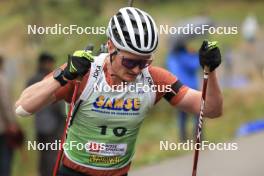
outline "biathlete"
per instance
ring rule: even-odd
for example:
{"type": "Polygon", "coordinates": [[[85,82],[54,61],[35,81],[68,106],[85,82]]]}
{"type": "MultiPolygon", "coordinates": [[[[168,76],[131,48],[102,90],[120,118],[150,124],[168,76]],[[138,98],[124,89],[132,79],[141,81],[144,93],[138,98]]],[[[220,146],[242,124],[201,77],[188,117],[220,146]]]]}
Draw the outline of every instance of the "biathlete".
{"type": "MultiPolygon", "coordinates": [[[[59,170],[58,175],[62,176],[71,175],[79,176],[83,175],[102,176],[124,176],[128,173],[135,150],[135,145],[138,133],[141,125],[147,112],[163,98],[164,98],[173,106],[178,108],[183,111],[192,113],[199,114],[201,101],[201,92],[190,88],[184,85],[172,74],[163,68],[151,66],[154,52],[158,45],[158,32],[155,22],[149,14],[137,8],[129,7],[125,7],[120,9],[110,20],[107,30],[107,41],[108,53],[103,53],[97,56],[92,56],[91,52],[83,50],[76,51],[68,58],[68,62],[56,70],[41,81],[25,89],[16,103],[16,113],[21,116],[27,116],[38,111],[45,106],[52,103],[64,100],[70,104],[76,81],[80,80],[80,88],[77,95],[78,110],[75,106],[74,115],[68,128],[67,137],[64,147],[64,156],[59,170]],[[127,84],[123,86],[137,85],[153,87],[150,91],[144,91],[147,89],[139,89],[139,91],[132,91],[128,89],[121,91],[114,89],[98,89],[101,87],[119,85],[125,83],[127,84]],[[167,86],[171,89],[158,88],[167,86]],[[81,144],[85,147],[82,147],[76,144],[81,144]]],[[[208,66],[210,69],[206,104],[204,112],[204,116],[211,118],[218,117],[222,114],[222,95],[218,83],[215,69],[221,64],[221,55],[218,47],[212,47],[210,42],[204,41],[199,51],[199,60],[202,67],[208,66]]]]}

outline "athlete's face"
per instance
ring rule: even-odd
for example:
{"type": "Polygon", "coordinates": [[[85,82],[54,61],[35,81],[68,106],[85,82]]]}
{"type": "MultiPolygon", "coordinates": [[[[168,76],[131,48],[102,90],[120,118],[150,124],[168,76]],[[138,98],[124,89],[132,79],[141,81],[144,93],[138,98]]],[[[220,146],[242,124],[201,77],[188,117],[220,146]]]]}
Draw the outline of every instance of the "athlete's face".
{"type": "MultiPolygon", "coordinates": [[[[130,82],[134,81],[139,74],[141,73],[144,68],[150,65],[152,60],[151,57],[152,56],[141,56],[131,53],[124,51],[118,51],[116,55],[113,56],[112,60],[112,68],[114,72],[120,79],[125,81],[130,82]]],[[[113,52],[117,49],[113,47],[112,52],[113,52]]]]}

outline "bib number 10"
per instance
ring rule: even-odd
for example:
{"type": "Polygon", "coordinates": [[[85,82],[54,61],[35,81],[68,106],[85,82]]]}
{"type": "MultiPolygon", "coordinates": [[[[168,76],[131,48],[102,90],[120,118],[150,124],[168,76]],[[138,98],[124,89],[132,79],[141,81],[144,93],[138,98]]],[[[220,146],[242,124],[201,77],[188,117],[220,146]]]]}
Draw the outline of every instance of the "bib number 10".
{"type": "MultiPolygon", "coordinates": [[[[121,137],[125,135],[127,131],[128,130],[124,127],[115,127],[117,128],[113,128],[113,134],[117,137],[121,137]]],[[[106,135],[107,131],[107,126],[99,126],[100,130],[101,128],[101,133],[102,135],[106,135]]]]}

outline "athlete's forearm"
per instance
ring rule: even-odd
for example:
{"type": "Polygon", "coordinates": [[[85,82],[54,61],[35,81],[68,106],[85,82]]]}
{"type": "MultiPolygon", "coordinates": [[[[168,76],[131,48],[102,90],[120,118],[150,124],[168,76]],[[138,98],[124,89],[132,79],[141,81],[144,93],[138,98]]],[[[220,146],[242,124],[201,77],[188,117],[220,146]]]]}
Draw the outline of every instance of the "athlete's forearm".
{"type": "Polygon", "coordinates": [[[30,113],[34,113],[36,112],[44,106],[55,101],[55,97],[54,95],[55,91],[59,89],[61,86],[58,81],[57,81],[52,77],[51,77],[34,84],[23,91],[20,97],[17,101],[15,107],[17,108],[20,106],[22,106],[25,111],[30,113]]]}
{"type": "Polygon", "coordinates": [[[206,98],[204,116],[206,117],[215,118],[213,117],[218,117],[222,115],[223,104],[223,100],[221,91],[217,80],[216,73],[215,71],[214,71],[209,74],[207,91],[206,98]]]}

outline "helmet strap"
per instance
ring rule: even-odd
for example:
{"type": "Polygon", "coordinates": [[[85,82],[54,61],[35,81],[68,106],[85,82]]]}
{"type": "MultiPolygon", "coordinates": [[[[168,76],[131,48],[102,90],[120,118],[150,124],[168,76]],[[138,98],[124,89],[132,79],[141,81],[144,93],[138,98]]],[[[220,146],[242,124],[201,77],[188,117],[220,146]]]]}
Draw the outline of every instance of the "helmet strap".
{"type": "Polygon", "coordinates": [[[114,52],[110,53],[110,60],[111,66],[113,61],[113,57],[115,54],[116,56],[118,52],[117,48],[114,52]]]}
{"type": "MultiPolygon", "coordinates": [[[[119,49],[115,49],[115,51],[111,53],[110,53],[109,57],[110,55],[110,63],[112,67],[113,57],[114,55],[118,55],[117,54],[120,50],[119,49]]],[[[120,80],[119,76],[113,73],[111,73],[110,76],[113,77],[118,77],[120,80]]],[[[122,80],[122,82],[127,82],[124,80],[122,80]]]]}

